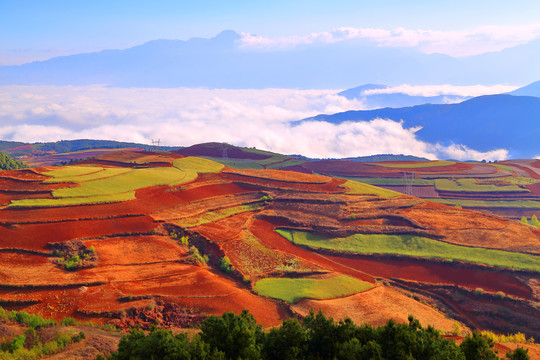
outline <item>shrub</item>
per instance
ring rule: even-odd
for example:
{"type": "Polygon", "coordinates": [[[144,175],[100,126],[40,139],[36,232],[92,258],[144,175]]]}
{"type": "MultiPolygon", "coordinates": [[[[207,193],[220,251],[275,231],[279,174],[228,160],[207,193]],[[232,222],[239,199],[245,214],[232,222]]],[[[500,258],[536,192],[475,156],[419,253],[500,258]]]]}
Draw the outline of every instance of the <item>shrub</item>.
{"type": "Polygon", "coordinates": [[[75,319],[71,317],[65,317],[61,320],[60,324],[64,326],[72,326],[76,324],[77,323],[75,319]]]}
{"type": "Polygon", "coordinates": [[[9,350],[12,352],[14,352],[23,347],[26,340],[26,336],[24,335],[20,335],[16,337],[11,341],[11,342],[9,350]]]}
{"type": "Polygon", "coordinates": [[[181,243],[185,245],[189,245],[189,237],[187,236],[182,236],[180,239],[181,243]]]}
{"type": "Polygon", "coordinates": [[[203,255],[202,257],[199,251],[195,246],[191,246],[190,248],[189,246],[189,254],[199,263],[203,265],[206,265],[208,260],[208,258],[205,254],[204,258],[203,255]]]}
{"type": "Polygon", "coordinates": [[[231,264],[230,259],[226,256],[225,256],[220,259],[219,264],[220,269],[226,273],[230,274],[231,273],[235,270],[234,266],[231,264]]]}

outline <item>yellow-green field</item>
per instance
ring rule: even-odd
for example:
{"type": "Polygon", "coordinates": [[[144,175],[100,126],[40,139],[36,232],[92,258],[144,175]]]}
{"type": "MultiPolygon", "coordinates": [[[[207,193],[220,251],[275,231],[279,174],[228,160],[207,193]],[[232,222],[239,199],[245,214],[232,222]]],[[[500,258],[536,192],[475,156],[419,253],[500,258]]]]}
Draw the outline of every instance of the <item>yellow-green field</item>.
{"type": "Polygon", "coordinates": [[[280,299],[290,303],[294,303],[304,298],[319,299],[326,299],[349,295],[363,291],[373,287],[372,284],[358,280],[348,276],[343,275],[322,279],[302,278],[268,278],[257,281],[253,289],[261,295],[277,299],[280,299]]]}
{"type": "Polygon", "coordinates": [[[392,198],[403,195],[394,191],[381,188],[367,184],[355,181],[348,180],[342,185],[347,189],[346,194],[365,195],[374,195],[378,196],[382,198],[392,198]]]}

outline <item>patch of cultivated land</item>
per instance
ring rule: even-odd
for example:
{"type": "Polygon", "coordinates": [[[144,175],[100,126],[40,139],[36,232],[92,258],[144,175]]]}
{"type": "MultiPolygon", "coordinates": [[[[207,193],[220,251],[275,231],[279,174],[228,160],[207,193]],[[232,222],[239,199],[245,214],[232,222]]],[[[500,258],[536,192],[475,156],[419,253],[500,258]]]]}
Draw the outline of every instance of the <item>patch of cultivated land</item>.
{"type": "Polygon", "coordinates": [[[298,231],[276,230],[279,234],[296,244],[317,248],[356,253],[390,254],[465,261],[475,263],[480,263],[493,266],[535,271],[540,273],[540,256],[496,250],[459,246],[418,236],[408,235],[362,234],[357,234],[342,238],[328,238],[308,232],[298,231]]]}
{"type": "MultiPolygon", "coordinates": [[[[0,199],[6,206],[0,207],[0,305],[60,319],[67,316],[103,323],[112,322],[124,328],[135,325],[166,324],[171,327],[192,326],[208,315],[247,308],[263,326],[272,326],[292,315],[322,309],[338,319],[347,316],[379,325],[390,317],[403,322],[411,312],[423,322],[448,330],[454,320],[420,302],[389,287],[397,281],[419,284],[413,290],[440,300],[438,293],[422,290],[422,286],[446,286],[456,293],[481,288],[498,305],[499,313],[487,315],[449,296],[450,311],[488,328],[510,314],[529,313],[538,300],[540,232],[531,226],[503,218],[425,201],[354,180],[330,177],[336,175],[375,179],[370,183],[404,187],[403,172],[415,174],[411,186],[430,186],[440,178],[471,189],[513,188],[521,196],[522,185],[533,196],[535,183],[525,180],[507,181],[508,169],[482,164],[443,162],[365,164],[349,161],[345,166],[333,160],[306,161],[254,150],[230,151],[229,158],[256,164],[260,169],[233,169],[206,158],[195,157],[195,147],[173,154],[148,153],[141,151],[108,152],[73,166],[12,171],[0,176],[0,199]],[[470,176],[475,170],[493,179],[459,181],[447,176],[463,174],[470,176]],[[275,228],[283,229],[293,242],[276,233],[275,228]],[[268,169],[287,166],[300,172],[268,169]],[[508,295],[502,300],[494,296],[498,291],[508,295]],[[482,321],[485,316],[494,317],[492,322],[482,321]]],[[[207,156],[221,157],[224,150],[219,145],[198,147],[207,156]]],[[[531,337],[540,335],[525,327],[521,330],[531,337]]]]}

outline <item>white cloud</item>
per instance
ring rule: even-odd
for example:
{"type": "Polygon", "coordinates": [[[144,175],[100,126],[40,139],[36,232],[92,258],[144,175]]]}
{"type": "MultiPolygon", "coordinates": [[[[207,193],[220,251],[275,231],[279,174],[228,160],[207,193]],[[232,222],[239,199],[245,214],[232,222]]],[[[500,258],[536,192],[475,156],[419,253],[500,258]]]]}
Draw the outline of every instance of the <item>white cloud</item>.
{"type": "Polygon", "coordinates": [[[487,86],[481,85],[463,86],[459,86],[447,84],[437,85],[423,85],[419,86],[405,84],[397,86],[380,89],[373,89],[364,91],[362,95],[385,94],[402,93],[413,96],[428,96],[449,95],[453,95],[467,97],[474,97],[483,95],[498,94],[509,92],[518,88],[518,86],[504,85],[499,85],[487,86]]]}
{"type": "Polygon", "coordinates": [[[355,39],[363,39],[372,41],[382,47],[414,47],[428,54],[439,53],[459,57],[480,54],[487,52],[499,51],[506,48],[529,42],[540,37],[540,23],[510,26],[484,26],[469,30],[457,31],[442,31],[426,29],[411,29],[397,28],[392,30],[373,28],[361,28],[345,27],[337,28],[327,32],[312,33],[306,36],[294,36],[275,38],[271,38],[244,33],[239,46],[248,49],[285,49],[304,44],[325,43],[333,43],[355,39]]]}
{"type": "Polygon", "coordinates": [[[444,158],[458,160],[475,160],[479,161],[484,160],[499,161],[508,159],[508,150],[504,149],[497,149],[490,151],[484,152],[480,152],[469,148],[464,145],[460,145],[454,144],[447,147],[444,147],[438,144],[434,146],[434,151],[441,155],[444,158]]]}
{"type": "Polygon", "coordinates": [[[537,155],[533,158],[536,159],[540,159],[540,155],[537,155]]]}
{"type": "Polygon", "coordinates": [[[213,141],[226,142],[242,146],[252,146],[282,153],[299,154],[314,157],[349,157],[385,153],[409,154],[426,157],[431,159],[440,158],[501,160],[509,155],[504,149],[483,153],[458,145],[446,147],[417,140],[415,128],[405,128],[403,123],[378,118],[368,122],[345,122],[337,125],[319,121],[307,121],[295,126],[290,122],[324,113],[331,113],[364,108],[361,102],[335,95],[339,90],[302,90],[272,89],[258,90],[190,89],[186,88],[168,89],[109,88],[98,86],[75,87],[71,86],[0,86],[0,139],[32,142],[85,138],[106,139],[150,143],[150,139],[160,139],[163,145],[188,146],[197,143],[213,141]]]}

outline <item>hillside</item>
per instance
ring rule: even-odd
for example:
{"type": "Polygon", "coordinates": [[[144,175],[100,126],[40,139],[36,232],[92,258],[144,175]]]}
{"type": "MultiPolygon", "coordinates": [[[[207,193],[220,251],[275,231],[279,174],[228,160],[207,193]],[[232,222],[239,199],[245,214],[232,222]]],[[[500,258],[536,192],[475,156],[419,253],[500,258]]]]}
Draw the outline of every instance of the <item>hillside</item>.
{"type": "Polygon", "coordinates": [[[15,159],[1,152],[0,153],[0,171],[5,170],[12,170],[21,169],[27,167],[27,165],[22,162],[15,159]]]}
{"type": "Polygon", "coordinates": [[[480,151],[488,151],[501,148],[509,149],[511,158],[532,158],[537,155],[538,149],[537,137],[540,132],[540,98],[524,96],[498,95],[490,95],[477,97],[457,104],[420,105],[411,107],[370,110],[350,111],[329,115],[319,115],[302,121],[316,120],[325,121],[336,124],[346,121],[367,121],[377,118],[391,119],[397,121],[403,120],[406,128],[422,127],[416,133],[419,140],[447,145],[454,144],[461,144],[480,151]]]}
{"type": "Polygon", "coordinates": [[[515,90],[509,93],[509,94],[517,96],[529,96],[540,97],[540,81],[535,82],[528,85],[515,90]]]}
{"type": "MultiPolygon", "coordinates": [[[[428,323],[450,332],[456,320],[468,327],[506,333],[520,331],[529,336],[540,337],[539,314],[534,304],[539,300],[540,231],[516,221],[439,204],[349,180],[320,175],[269,169],[236,169],[205,159],[177,154],[124,151],[104,154],[72,166],[1,172],[0,243],[0,273],[2,281],[0,304],[9,309],[20,309],[61,320],[64,316],[127,328],[137,324],[146,329],[155,324],[171,327],[190,327],[212,314],[248,309],[262,326],[272,326],[295,314],[323,308],[329,316],[339,318],[366,313],[370,323],[381,324],[392,318],[402,322],[412,312],[425,327],[428,323]],[[372,312],[374,305],[382,311],[372,312]]],[[[273,156],[253,148],[248,158],[261,162],[273,156]]]]}

